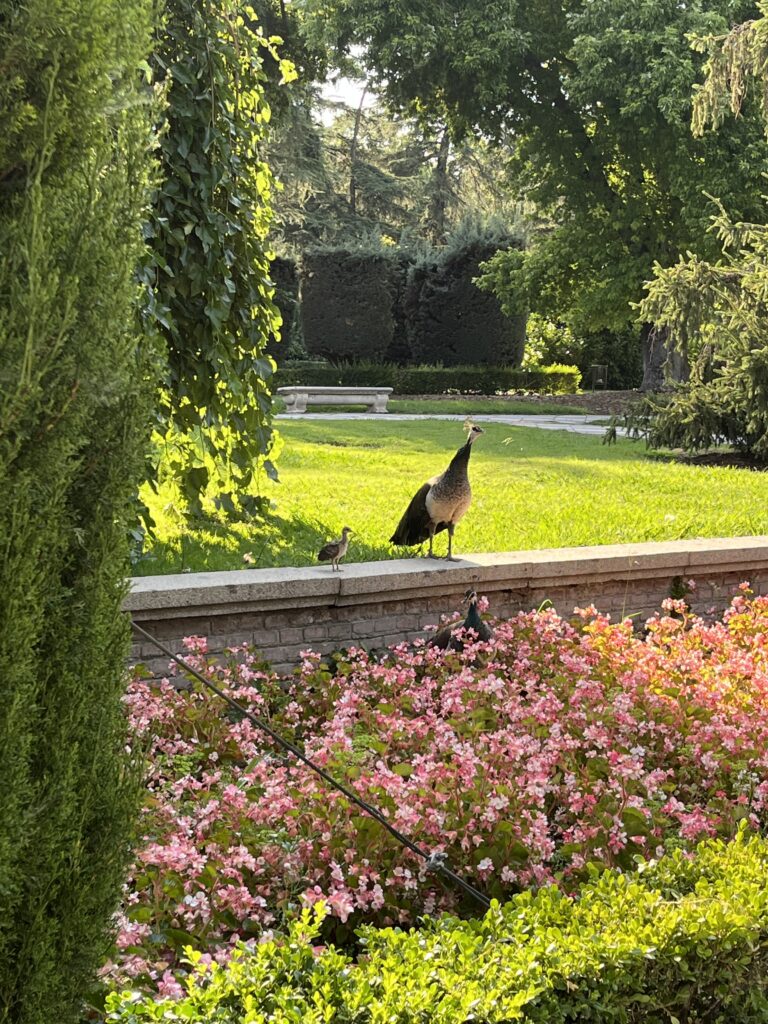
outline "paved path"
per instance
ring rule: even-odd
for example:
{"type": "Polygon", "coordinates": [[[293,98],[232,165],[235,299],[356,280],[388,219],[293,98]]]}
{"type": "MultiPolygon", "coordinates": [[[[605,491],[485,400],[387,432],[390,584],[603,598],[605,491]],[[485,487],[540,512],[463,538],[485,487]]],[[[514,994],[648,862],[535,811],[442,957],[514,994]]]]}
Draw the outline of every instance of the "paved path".
{"type": "MultiPolygon", "coordinates": [[[[529,415],[497,414],[480,414],[471,416],[474,421],[479,422],[500,423],[517,427],[532,427],[549,430],[559,430],[602,437],[606,429],[605,423],[595,423],[600,419],[608,419],[597,414],[585,415],[556,415],[534,414],[529,415]]],[[[366,413],[306,413],[280,413],[276,418],[298,420],[306,419],[323,420],[394,420],[405,421],[431,419],[440,420],[465,421],[466,415],[449,414],[417,414],[395,413],[378,414],[366,413]]],[[[619,434],[626,434],[625,428],[616,428],[619,434]]]]}

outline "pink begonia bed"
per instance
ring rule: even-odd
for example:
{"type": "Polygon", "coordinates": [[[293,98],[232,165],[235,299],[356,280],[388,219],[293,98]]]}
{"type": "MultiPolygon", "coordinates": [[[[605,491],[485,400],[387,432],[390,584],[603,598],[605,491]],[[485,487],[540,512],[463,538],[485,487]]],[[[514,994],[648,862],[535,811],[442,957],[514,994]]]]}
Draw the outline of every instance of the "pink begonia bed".
{"type": "MultiPolygon", "coordinates": [[[[204,638],[188,638],[189,661],[375,806],[424,848],[446,852],[450,865],[489,896],[502,899],[523,888],[555,882],[573,890],[588,873],[607,867],[632,868],[637,857],[656,857],[672,846],[693,847],[703,836],[731,835],[745,817],[756,828],[766,823],[768,795],[768,598],[751,599],[745,584],[720,622],[690,617],[683,602],[672,601],[639,632],[630,621],[613,624],[593,608],[578,610],[570,621],[547,609],[495,624],[495,638],[488,644],[470,644],[462,654],[401,644],[383,664],[351,650],[332,675],[319,655],[307,651],[295,676],[280,681],[247,650],[236,650],[226,665],[207,659],[204,638]]],[[[149,751],[141,836],[120,917],[119,950],[105,972],[116,981],[139,980],[171,993],[183,946],[190,944],[221,960],[237,939],[254,940],[304,903],[327,900],[339,941],[359,922],[404,923],[443,909],[477,912],[456,890],[425,873],[423,863],[340,795],[196,684],[190,692],[134,680],[125,701],[137,741],[149,751]]]]}

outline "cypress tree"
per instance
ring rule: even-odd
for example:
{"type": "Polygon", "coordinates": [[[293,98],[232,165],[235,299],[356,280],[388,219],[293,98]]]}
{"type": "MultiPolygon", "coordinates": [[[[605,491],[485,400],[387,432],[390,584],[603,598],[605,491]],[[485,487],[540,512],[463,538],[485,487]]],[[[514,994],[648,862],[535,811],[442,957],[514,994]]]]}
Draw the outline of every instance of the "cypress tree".
{"type": "Polygon", "coordinates": [[[0,752],[0,1022],[64,1024],[79,1019],[82,997],[109,945],[109,920],[119,895],[135,807],[136,787],[120,704],[128,637],[120,607],[125,587],[127,525],[143,468],[153,356],[136,328],[137,285],[134,270],[143,257],[142,231],[152,171],[150,90],[141,72],[152,46],[153,0],[0,0],[0,752]]]}

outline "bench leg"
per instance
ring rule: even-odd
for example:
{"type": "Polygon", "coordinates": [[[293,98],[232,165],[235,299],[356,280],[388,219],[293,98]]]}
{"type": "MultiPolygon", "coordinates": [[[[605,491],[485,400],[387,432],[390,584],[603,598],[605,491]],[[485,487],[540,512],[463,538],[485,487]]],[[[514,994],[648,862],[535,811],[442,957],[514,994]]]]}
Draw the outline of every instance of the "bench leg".
{"type": "Polygon", "coordinates": [[[382,398],[378,397],[374,399],[373,406],[369,408],[375,413],[387,413],[387,397],[382,398]]]}
{"type": "Polygon", "coordinates": [[[307,409],[307,394],[297,394],[291,411],[297,413],[305,413],[307,409]]]}

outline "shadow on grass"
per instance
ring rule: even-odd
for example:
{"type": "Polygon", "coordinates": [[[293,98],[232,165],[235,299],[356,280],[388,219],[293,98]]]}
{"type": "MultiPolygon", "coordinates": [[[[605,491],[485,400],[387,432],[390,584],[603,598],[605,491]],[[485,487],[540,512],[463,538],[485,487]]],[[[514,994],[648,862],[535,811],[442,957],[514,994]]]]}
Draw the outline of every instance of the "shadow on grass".
{"type": "Polygon", "coordinates": [[[191,526],[177,541],[151,543],[132,571],[138,576],[172,574],[191,572],[318,565],[317,553],[326,542],[337,537],[343,525],[350,525],[355,530],[345,562],[373,561],[402,556],[388,545],[372,544],[365,541],[364,527],[346,523],[332,526],[316,518],[298,515],[289,517],[273,514],[265,519],[225,523],[214,519],[199,521],[191,526]]]}

